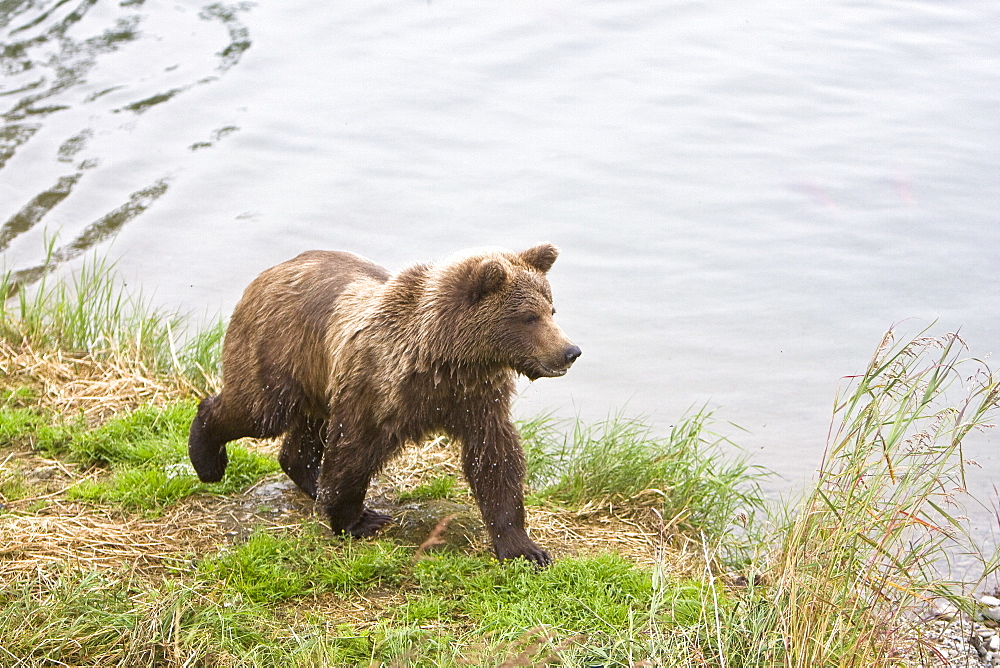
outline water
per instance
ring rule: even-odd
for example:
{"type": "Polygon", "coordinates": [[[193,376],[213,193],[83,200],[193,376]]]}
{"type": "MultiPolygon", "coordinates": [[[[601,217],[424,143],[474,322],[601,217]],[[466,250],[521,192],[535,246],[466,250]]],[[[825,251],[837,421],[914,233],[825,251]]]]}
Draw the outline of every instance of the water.
{"type": "MultiPolygon", "coordinates": [[[[1000,5],[987,1],[858,3],[842,1],[815,6],[779,0],[738,7],[723,3],[580,2],[516,3],[473,8],[457,3],[216,3],[11,0],[0,4],[0,111],[0,244],[4,265],[29,280],[44,257],[45,239],[57,234],[55,256],[71,268],[91,251],[117,258],[125,277],[164,304],[201,315],[228,314],[243,288],[259,271],[309,248],[351,249],[394,269],[475,245],[522,247],[547,239],[563,249],[551,275],[560,323],[585,352],[568,377],[526,385],[516,410],[598,418],[621,410],[667,427],[691,406],[706,405],[748,431],[728,431],[759,462],[784,476],[770,483],[775,495],[795,488],[819,463],[839,378],[862,370],[886,328],[900,321],[910,334],[935,321],[935,333],[959,329],[980,358],[1000,348],[1000,5]]],[[[979,497],[995,501],[996,433],[969,444],[982,466],[970,484],[979,497]]],[[[996,521],[980,511],[976,528],[987,535],[996,521]]]]}

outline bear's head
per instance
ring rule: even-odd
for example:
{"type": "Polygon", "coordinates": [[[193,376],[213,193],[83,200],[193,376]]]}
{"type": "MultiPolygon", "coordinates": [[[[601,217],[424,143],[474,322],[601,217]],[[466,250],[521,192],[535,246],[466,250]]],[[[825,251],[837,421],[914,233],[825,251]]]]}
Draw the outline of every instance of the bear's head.
{"type": "Polygon", "coordinates": [[[498,250],[482,251],[454,259],[443,267],[447,280],[449,332],[443,334],[451,339],[453,352],[467,362],[510,368],[532,380],[542,377],[563,376],[582,352],[555,322],[551,290],[546,274],[558,257],[558,249],[550,244],[541,244],[519,253],[498,250]]]}

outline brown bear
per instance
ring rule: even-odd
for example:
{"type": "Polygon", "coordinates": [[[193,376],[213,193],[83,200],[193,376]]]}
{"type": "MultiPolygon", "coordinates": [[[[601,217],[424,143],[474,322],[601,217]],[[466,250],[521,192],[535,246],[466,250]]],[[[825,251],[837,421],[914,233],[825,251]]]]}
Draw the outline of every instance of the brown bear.
{"type": "Polygon", "coordinates": [[[264,272],[247,287],[231,318],[222,350],[222,393],[202,400],[190,430],[189,455],[202,482],[220,481],[227,465],[226,442],[242,437],[267,438],[285,434],[278,461],[293,481],[323,507],[333,530],[359,537],[372,535],[392,519],[363,505],[369,481],[403,445],[440,432],[461,444],[463,468],[500,561],[521,556],[543,566],[551,557],[526,535],[523,500],[524,454],[508,411],[517,373],[532,379],[563,376],[581,353],[554,321],[551,289],[546,274],[559,254],[552,244],[541,244],[519,253],[502,250],[467,251],[440,263],[411,265],[394,275],[369,260],[348,252],[309,251],[264,272]]]}

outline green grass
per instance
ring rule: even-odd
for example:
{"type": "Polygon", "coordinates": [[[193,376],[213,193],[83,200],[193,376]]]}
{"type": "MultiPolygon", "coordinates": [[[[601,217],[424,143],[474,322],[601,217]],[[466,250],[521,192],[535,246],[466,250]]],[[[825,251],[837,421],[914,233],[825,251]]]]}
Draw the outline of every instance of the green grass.
{"type": "MultiPolygon", "coordinates": [[[[660,582],[660,597],[669,600],[671,605],[654,608],[654,583],[651,573],[612,553],[597,557],[560,560],[542,572],[523,562],[499,565],[487,558],[453,555],[418,562],[414,568],[415,592],[397,614],[412,628],[433,628],[437,639],[473,649],[485,635],[489,641],[479,646],[479,656],[472,652],[473,665],[496,665],[480,661],[485,657],[503,657],[529,650],[524,662],[511,665],[533,665],[555,649],[566,665],[629,665],[652,656],[649,629],[656,624],[679,629],[699,623],[706,607],[700,582],[660,582]],[[475,629],[457,627],[454,620],[475,620],[475,629]]],[[[410,659],[421,658],[411,649],[410,659]]],[[[441,660],[436,649],[433,659],[441,660]]],[[[461,657],[451,655],[452,663],[461,657]]]]}
{"type": "Polygon", "coordinates": [[[285,635],[285,630],[270,607],[245,602],[235,606],[213,600],[215,591],[176,579],[155,585],[133,581],[127,572],[63,572],[41,573],[17,587],[5,587],[1,598],[6,614],[0,618],[0,657],[19,666],[66,665],[146,666],[191,665],[277,666],[296,650],[296,642],[285,635]]]}
{"type": "Polygon", "coordinates": [[[64,452],[75,435],[83,431],[83,419],[62,421],[35,409],[5,406],[0,409],[0,445],[8,447],[33,449],[48,454],[64,452]]]}
{"type": "Polygon", "coordinates": [[[137,625],[138,614],[129,597],[128,587],[96,572],[53,572],[25,582],[19,586],[9,585],[0,594],[5,613],[0,624],[0,636],[3,640],[0,655],[12,660],[28,661],[34,657],[40,665],[42,658],[65,663],[89,663],[95,655],[114,660],[125,660],[128,655],[128,640],[137,625]]]}
{"type": "MultiPolygon", "coordinates": [[[[528,460],[528,483],[535,498],[578,507],[593,503],[610,502],[651,505],[660,512],[665,524],[692,535],[705,534],[711,541],[732,533],[736,525],[749,526],[764,506],[760,482],[765,473],[761,468],[750,465],[729,440],[712,432],[712,413],[699,411],[681,419],[666,437],[656,435],[647,423],[618,416],[590,426],[577,420],[565,431],[565,424],[546,416],[519,424],[528,460]]],[[[731,541],[728,546],[736,548],[736,541],[731,541]]]]}
{"type": "Polygon", "coordinates": [[[299,535],[256,533],[248,542],[204,559],[194,572],[177,569],[158,581],[135,579],[126,570],[94,572],[55,569],[0,589],[0,601],[8,614],[0,618],[0,655],[16,657],[32,665],[54,663],[145,666],[181,664],[243,666],[324,665],[367,665],[372,661],[401,661],[405,665],[497,665],[506,658],[513,665],[537,665],[544,656],[558,656],[565,666],[628,666],[663,651],[651,642],[653,626],[684,633],[702,620],[703,585],[695,582],[659,583],[668,605],[656,608],[651,574],[614,555],[564,560],[541,572],[521,563],[499,564],[490,558],[443,554],[413,563],[410,554],[386,543],[335,543],[317,538],[307,524],[299,535]],[[308,612],[319,596],[351,598],[395,594],[402,591],[403,604],[387,606],[362,627],[308,612]],[[669,615],[671,607],[687,611],[682,615],[669,615]]]}
{"type": "Polygon", "coordinates": [[[357,594],[378,585],[387,586],[398,583],[400,570],[408,561],[410,555],[405,555],[400,547],[383,542],[332,542],[328,531],[316,525],[303,525],[297,533],[278,535],[259,530],[244,543],[227,552],[206,559],[199,566],[199,579],[217,582],[248,600],[258,603],[276,602],[326,593],[357,594]]]}
{"type": "Polygon", "coordinates": [[[67,490],[67,497],[117,505],[132,510],[157,511],[191,494],[208,491],[219,494],[238,492],[279,469],[277,462],[238,443],[228,445],[229,461],[226,476],[220,484],[207,485],[199,482],[187,458],[187,435],[196,407],[193,401],[186,401],[161,407],[145,406],[90,429],[81,418],[63,422],[55,415],[34,409],[6,407],[0,408],[0,446],[30,448],[50,457],[60,457],[82,466],[106,469],[105,474],[83,480],[67,490]]]}
{"type": "Polygon", "coordinates": [[[459,493],[457,488],[458,479],[451,475],[443,475],[435,478],[426,483],[420,484],[410,490],[402,490],[397,495],[399,502],[421,501],[435,499],[446,499],[455,498],[459,493]]]}
{"type": "Polygon", "coordinates": [[[72,459],[84,464],[98,466],[139,466],[149,464],[169,464],[178,461],[178,449],[186,444],[189,428],[197,408],[192,401],[161,406],[144,406],[123,415],[115,417],[93,429],[83,429],[67,444],[66,449],[72,459]]]}

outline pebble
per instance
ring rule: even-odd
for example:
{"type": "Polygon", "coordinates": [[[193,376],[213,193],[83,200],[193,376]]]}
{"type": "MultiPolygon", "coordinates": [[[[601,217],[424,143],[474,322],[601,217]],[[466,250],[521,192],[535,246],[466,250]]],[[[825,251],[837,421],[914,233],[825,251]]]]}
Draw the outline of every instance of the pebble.
{"type": "Polygon", "coordinates": [[[971,620],[945,601],[935,601],[930,607],[928,620],[925,624],[926,639],[934,645],[939,662],[929,664],[934,668],[962,666],[974,668],[1000,668],[1000,629],[997,621],[1000,617],[1000,599],[993,596],[983,596],[978,599],[979,609],[974,611],[971,620]]]}
{"type": "Polygon", "coordinates": [[[1000,623],[1000,599],[992,596],[981,596],[978,601],[980,605],[979,609],[974,613],[974,620],[991,627],[997,627],[1000,623]]]}
{"type": "Polygon", "coordinates": [[[1000,666],[1000,634],[996,629],[977,624],[974,628],[969,639],[970,645],[974,648],[982,666],[1000,666]]]}

